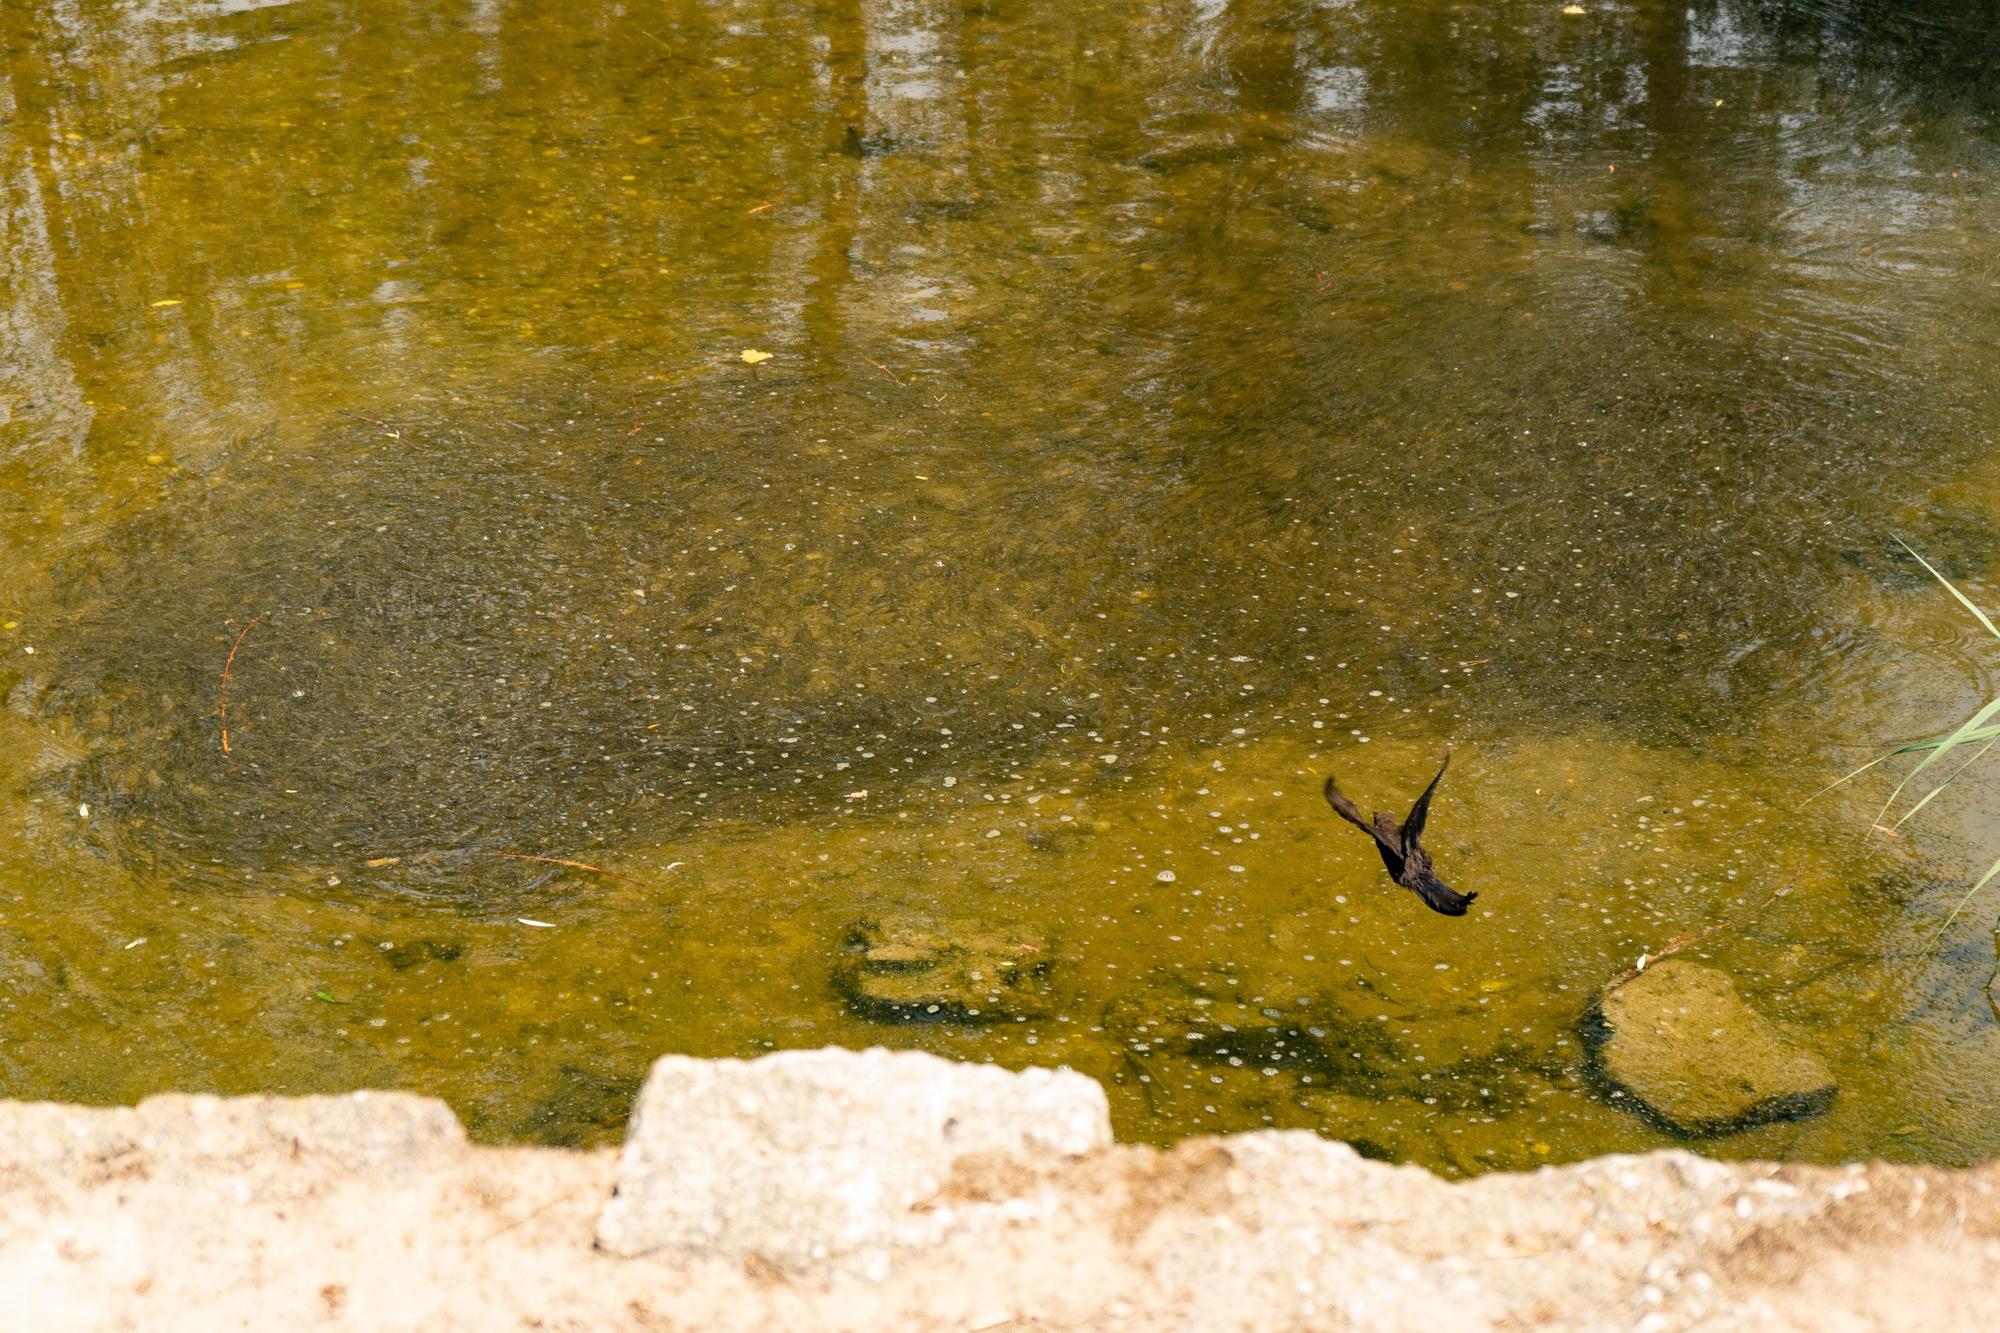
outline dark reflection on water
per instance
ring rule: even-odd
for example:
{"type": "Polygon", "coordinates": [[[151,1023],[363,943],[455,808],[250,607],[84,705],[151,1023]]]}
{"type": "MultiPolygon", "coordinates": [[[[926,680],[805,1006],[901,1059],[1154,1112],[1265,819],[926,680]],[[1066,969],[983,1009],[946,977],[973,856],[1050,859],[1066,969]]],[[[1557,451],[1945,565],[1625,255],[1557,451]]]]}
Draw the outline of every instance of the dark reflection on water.
{"type": "MultiPolygon", "coordinates": [[[[822,932],[769,940],[762,988],[566,1036],[569,1056],[744,1048],[740,1011],[767,1015],[754,1041],[856,1040],[822,994],[784,991],[869,896],[795,876],[871,811],[952,792],[909,881],[947,908],[983,902],[966,846],[1009,783],[1103,803],[1028,845],[1053,887],[1021,910],[1072,938],[1072,970],[1155,949],[1205,969],[1239,946],[1109,919],[1103,877],[1136,876],[1143,821],[1185,797],[1158,836],[1233,857],[1191,789],[1231,747],[1366,770],[1376,739],[1428,750],[1447,736],[1537,747],[1458,828],[1475,858],[1544,825],[1563,746],[1637,774],[1649,746],[1752,807],[1786,805],[1868,740],[1928,725],[1982,687],[1975,649],[1885,538],[1904,534],[1978,594],[1997,535],[1985,459],[2000,388],[1990,126],[1963,78],[1921,75],[1898,51],[1983,41],[1978,19],[1912,10],[1883,37],[1864,6],[1446,4],[674,4],[642,18],[611,5],[399,7],[362,2],[3,13],[6,291],[0,315],[0,685],[30,746],[10,801],[22,859],[136,871],[79,918],[110,939],[143,896],[216,880],[402,922],[450,898],[478,916],[606,896],[607,884],[490,852],[599,862],[766,833],[741,864],[795,877],[689,910],[723,932],[790,910],[822,932]],[[220,667],[240,633],[222,753],[220,667]]],[[[1622,851],[1556,869],[1584,809],[1534,862],[1560,890],[1512,909],[1536,974],[1579,987],[1681,926],[1639,899],[1568,921],[1622,851]]],[[[257,1082],[244,1053],[200,1034],[82,1077],[53,1059],[20,1076],[93,1094],[196,1077],[257,1082]]],[[[536,1124],[535,1099],[439,1041],[348,1070],[448,1091],[500,1126],[536,1124]]],[[[1235,901],[1272,942],[1303,911],[1318,929],[1378,928],[1339,913],[1315,842],[1235,901]]],[[[1278,1121],[1270,1091],[1150,1091],[1148,1134],[1278,1121]]],[[[1918,906],[1856,920],[1831,905],[1794,928],[1901,958],[1950,878],[1918,906]]],[[[1721,833],[1667,871],[1706,920],[1740,867],[1721,833]]],[[[1888,1092],[1833,1138],[1763,1151],[1887,1151],[1888,1092]]],[[[1483,1077],[1497,1050],[1530,1074],[1563,1053],[1489,1032],[1452,1053],[1483,1077]]],[[[30,918],[71,894],[52,875],[0,869],[30,918]]],[[[1826,854],[1822,824],[1759,832],[1775,861],[1826,854]]],[[[1928,1034],[1960,1060],[1991,1057],[1959,1017],[1928,1034]]],[[[1501,987],[1432,1012],[1477,1028],[1501,987]]],[[[1306,844],[1325,811],[1298,807],[1271,830],[1306,844]]],[[[1575,1121],[1557,1156],[1623,1143],[1575,1121]]],[[[530,1020],[460,994],[488,1033],[530,1020]]],[[[1750,972],[1800,982],[1773,938],[1750,972]]],[[[1961,1115],[1943,1157],[1997,1137],[1961,1115]]],[[[268,918],[240,928],[274,955],[285,933],[268,918]]],[[[426,956],[394,985],[460,965],[426,956]]],[[[82,947],[53,927],[37,959],[82,947]]],[[[1858,982],[1825,1011],[1877,1002],[1858,982]]]]}
{"type": "Polygon", "coordinates": [[[2000,11],[1981,0],[1758,0],[1755,10],[1794,49],[1806,48],[1863,73],[1893,75],[1901,87],[1917,95],[1947,100],[1966,98],[1987,111],[2000,105],[2000,11]]]}

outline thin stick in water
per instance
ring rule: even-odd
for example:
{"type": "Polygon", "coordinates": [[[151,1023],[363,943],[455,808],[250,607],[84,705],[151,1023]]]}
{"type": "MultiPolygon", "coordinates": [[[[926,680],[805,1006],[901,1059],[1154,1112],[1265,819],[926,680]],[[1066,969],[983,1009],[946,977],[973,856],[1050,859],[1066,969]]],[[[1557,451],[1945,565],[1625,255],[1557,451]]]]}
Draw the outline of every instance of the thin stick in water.
{"type": "Polygon", "coordinates": [[[893,383],[900,388],[904,383],[890,368],[879,362],[865,356],[860,358],[864,362],[875,368],[883,374],[893,383]]]}
{"type": "Polygon", "coordinates": [[[1772,890],[1768,896],[1736,915],[1699,930],[1684,931],[1677,934],[1656,953],[1642,955],[1638,966],[1622,973],[1609,984],[1614,986],[1639,975],[1644,968],[1724,931],[1742,926],[1779,899],[1788,895],[1799,882],[1802,873],[1795,869],[1789,878],[1772,890]]]}
{"type": "Polygon", "coordinates": [[[573,860],[536,855],[484,850],[474,850],[471,855],[549,864],[586,871],[637,885],[644,886],[644,881],[614,871],[573,860]]]}
{"type": "Polygon", "coordinates": [[[386,436],[391,439],[400,440],[400,431],[393,428],[387,423],[378,419],[342,409],[335,409],[336,413],[375,426],[386,436]]]}
{"type": "Polygon", "coordinates": [[[235,656],[244,638],[252,628],[264,618],[265,613],[260,613],[243,626],[227,655],[220,679],[218,689],[220,738],[221,750],[226,755],[231,752],[229,732],[227,722],[227,689],[235,656]]]}

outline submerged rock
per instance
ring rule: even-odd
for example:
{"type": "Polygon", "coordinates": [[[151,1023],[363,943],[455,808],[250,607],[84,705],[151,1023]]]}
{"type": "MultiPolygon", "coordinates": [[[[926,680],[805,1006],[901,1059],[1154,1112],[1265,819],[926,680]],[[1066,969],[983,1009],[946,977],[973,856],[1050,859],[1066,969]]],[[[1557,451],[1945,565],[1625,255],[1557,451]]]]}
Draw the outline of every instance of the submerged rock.
{"type": "Polygon", "coordinates": [[[402,943],[385,943],[379,947],[380,953],[395,971],[401,972],[428,962],[455,962],[463,957],[465,950],[461,942],[444,939],[425,938],[402,943]]]}
{"type": "Polygon", "coordinates": [[[1725,1133],[1776,1120],[1805,1117],[1826,1111],[1837,1090],[1834,1078],[1819,1056],[1781,1037],[1772,1023],[1743,1002],[1729,976],[1715,968],[1669,959],[1609,988],[1585,1023],[1585,1039],[1593,1047],[1597,1071],[1633,1101],[1636,1110],[1677,1133],[1693,1137],[1725,1133]]]}
{"type": "Polygon", "coordinates": [[[621,1074],[564,1063],[557,1070],[553,1088],[512,1128],[518,1137],[546,1146],[575,1148],[592,1147],[615,1140],[626,1126],[643,1079],[635,1074],[621,1074]]]}
{"type": "Polygon", "coordinates": [[[1226,969],[1157,968],[1105,1009],[1103,1027],[1134,1057],[1162,1055],[1215,1063],[1253,1064],[1283,1069],[1324,1071],[1350,1078],[1381,1078],[1403,1060],[1395,1042],[1375,1024],[1348,1015],[1325,996],[1288,985],[1260,982],[1226,969]]]}
{"type": "Polygon", "coordinates": [[[1889,533],[1874,532],[1837,550],[1839,559],[1887,587],[1936,589],[1933,577],[1911,556],[1912,549],[1947,579],[1959,581],[1977,577],[1989,568],[1995,551],[2000,548],[2000,532],[1991,518],[1972,509],[1911,507],[1895,513],[1889,533]]]}
{"type": "Polygon", "coordinates": [[[846,953],[832,975],[835,988],[859,1016],[883,1022],[987,1022],[1045,1016],[1048,1012],[1046,979],[1052,961],[1045,938],[1024,927],[967,926],[911,914],[859,920],[849,928],[846,953]]]}
{"type": "Polygon", "coordinates": [[[1294,1099],[1313,1130],[1325,1137],[1345,1143],[1367,1160],[1382,1162],[1425,1161],[1439,1156],[1436,1116],[1420,1105],[1330,1089],[1306,1089],[1294,1099]]]}

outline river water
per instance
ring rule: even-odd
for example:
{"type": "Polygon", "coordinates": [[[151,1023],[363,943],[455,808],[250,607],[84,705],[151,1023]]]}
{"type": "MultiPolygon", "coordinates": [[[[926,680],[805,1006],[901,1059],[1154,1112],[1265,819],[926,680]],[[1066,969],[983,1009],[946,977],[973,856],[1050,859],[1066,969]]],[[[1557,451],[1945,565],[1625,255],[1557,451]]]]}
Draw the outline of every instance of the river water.
{"type": "Polygon", "coordinates": [[[697,3],[73,2],[0,11],[0,1095],[109,1102],[166,1090],[414,1089],[447,1097],[483,1138],[603,1143],[650,1057],[880,1042],[1013,1065],[1066,1063],[1105,1080],[1121,1137],[1309,1127],[1456,1175],[1670,1143],[1603,1095],[1584,1069],[1576,1022],[1603,983],[1672,942],[1718,966],[1841,1081],[1829,1114],[1701,1142],[1717,1155],[1970,1161],[2000,1152],[2000,1025],[1987,995],[1999,886],[1947,919],[2000,846],[2000,793],[1975,770],[1893,837],[1865,838],[1886,783],[1804,799],[1884,745],[1943,731],[1993,694],[1997,645],[1898,548],[1902,538],[1989,606],[2000,536],[2000,254],[1992,23],[1979,6],[1475,0],[697,3]],[[1035,1005],[970,1021],[885,1024],[852,1012],[833,985],[859,919],[1029,940],[1042,969],[1035,1005]],[[1206,1004],[1345,1020],[1370,1033],[1368,1074],[1184,1050],[1156,1034],[1206,1004]],[[1446,880],[1480,897],[1465,919],[1430,915],[1319,799],[1321,778],[1398,814],[1454,745],[1426,839],[1446,880]]]}

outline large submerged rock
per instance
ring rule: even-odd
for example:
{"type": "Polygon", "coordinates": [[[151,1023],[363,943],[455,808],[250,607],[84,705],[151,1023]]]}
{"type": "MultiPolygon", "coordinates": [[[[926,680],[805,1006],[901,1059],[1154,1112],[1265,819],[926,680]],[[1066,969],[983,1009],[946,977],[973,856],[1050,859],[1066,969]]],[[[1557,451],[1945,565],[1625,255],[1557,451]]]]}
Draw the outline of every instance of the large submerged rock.
{"type": "Polygon", "coordinates": [[[1376,1077],[1397,1065],[1402,1057],[1395,1044],[1377,1025],[1349,1014],[1327,996],[1292,983],[1250,976],[1231,969],[1154,967],[1106,1008],[1102,1025],[1134,1058],[1169,1056],[1223,1064],[1231,1062],[1334,1073],[1341,1076],[1376,1077]]]}
{"type": "Polygon", "coordinates": [[[836,989],[859,1016],[885,1022],[983,1022],[1040,1017],[1049,1013],[1046,979],[1052,962],[1047,940],[1026,927],[965,925],[909,914],[859,920],[850,927],[845,952],[832,977],[836,989]]]}
{"type": "Polygon", "coordinates": [[[1782,1038],[1772,1023],[1745,1004],[1728,976],[1716,969],[1681,960],[1668,959],[1608,989],[1586,1023],[1586,1039],[1593,1045],[1598,1072],[1636,1104],[1633,1108],[1678,1133],[1692,1137],[1725,1133],[1774,1120],[1811,1116],[1827,1110],[1836,1092],[1835,1078],[1816,1054],[1782,1038]]]}

